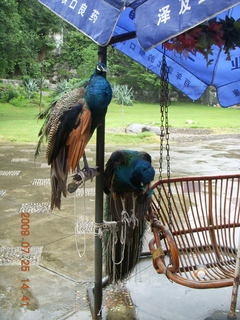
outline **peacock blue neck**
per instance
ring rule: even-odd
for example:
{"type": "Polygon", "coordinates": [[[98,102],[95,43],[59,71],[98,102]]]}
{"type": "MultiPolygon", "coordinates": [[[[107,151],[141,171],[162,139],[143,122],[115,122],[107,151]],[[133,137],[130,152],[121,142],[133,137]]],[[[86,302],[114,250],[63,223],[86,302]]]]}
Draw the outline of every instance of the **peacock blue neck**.
{"type": "Polygon", "coordinates": [[[86,90],[85,99],[87,103],[87,105],[91,112],[92,116],[92,127],[93,129],[101,123],[103,118],[104,118],[107,111],[107,108],[111,100],[112,96],[112,90],[110,85],[103,75],[97,74],[95,71],[95,73],[91,78],[88,85],[86,90]]]}

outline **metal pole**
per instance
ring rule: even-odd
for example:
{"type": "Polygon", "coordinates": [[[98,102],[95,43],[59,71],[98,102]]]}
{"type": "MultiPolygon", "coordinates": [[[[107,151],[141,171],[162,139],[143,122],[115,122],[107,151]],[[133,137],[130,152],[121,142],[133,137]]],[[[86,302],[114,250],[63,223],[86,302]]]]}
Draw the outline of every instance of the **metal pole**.
{"type": "MultiPolygon", "coordinates": [[[[99,224],[103,222],[103,180],[104,162],[105,140],[105,119],[101,126],[97,129],[96,142],[96,165],[99,169],[100,175],[96,177],[95,192],[95,223],[99,224]]],[[[95,237],[95,275],[94,298],[94,319],[101,319],[102,299],[102,267],[103,263],[102,254],[102,241],[99,237],[95,237]]],[[[98,47],[98,58],[99,62],[104,62],[106,65],[107,55],[107,47],[98,47]]]]}
{"type": "Polygon", "coordinates": [[[228,319],[236,319],[236,308],[238,292],[239,287],[240,271],[240,231],[239,233],[238,248],[236,261],[235,274],[233,283],[233,287],[232,294],[230,310],[228,314],[228,319]]]}

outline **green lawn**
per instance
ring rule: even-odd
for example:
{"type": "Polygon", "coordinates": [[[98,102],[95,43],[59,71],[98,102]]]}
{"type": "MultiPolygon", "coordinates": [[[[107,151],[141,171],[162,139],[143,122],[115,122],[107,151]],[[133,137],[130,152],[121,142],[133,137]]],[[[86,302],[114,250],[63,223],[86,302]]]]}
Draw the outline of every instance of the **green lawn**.
{"type": "MultiPolygon", "coordinates": [[[[205,128],[240,128],[240,110],[229,108],[221,108],[213,107],[192,103],[174,103],[169,108],[169,122],[170,126],[178,128],[188,127],[205,128]],[[193,124],[190,125],[185,122],[188,120],[193,120],[193,124]]],[[[159,126],[160,120],[159,106],[157,104],[137,103],[131,107],[122,107],[113,103],[110,107],[107,116],[107,120],[106,122],[108,127],[125,127],[131,123],[139,123],[155,125],[159,126]]]]}
{"type": "MultiPolygon", "coordinates": [[[[180,128],[186,127],[207,128],[213,128],[217,132],[240,132],[240,110],[229,108],[215,108],[197,104],[177,103],[179,104],[172,104],[169,109],[169,120],[170,126],[180,128]],[[186,120],[192,120],[193,124],[187,124],[186,120]]],[[[42,122],[37,120],[38,108],[36,105],[27,105],[24,107],[17,107],[7,103],[0,103],[0,141],[33,142],[37,142],[37,134],[42,122]]],[[[123,107],[113,103],[109,107],[106,119],[106,128],[120,128],[125,127],[129,124],[134,123],[139,123],[155,125],[159,125],[160,121],[159,106],[156,104],[150,104],[137,102],[131,107],[123,107]]],[[[106,138],[107,143],[117,144],[140,143],[153,143],[159,141],[155,135],[148,133],[144,133],[136,135],[116,134],[111,134],[107,133],[106,138]]]]}

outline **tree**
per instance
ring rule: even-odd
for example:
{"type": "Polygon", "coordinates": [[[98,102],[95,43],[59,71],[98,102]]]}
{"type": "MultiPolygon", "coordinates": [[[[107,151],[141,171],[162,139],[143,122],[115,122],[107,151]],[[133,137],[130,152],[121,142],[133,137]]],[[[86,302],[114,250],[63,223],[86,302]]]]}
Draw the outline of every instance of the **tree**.
{"type": "Polygon", "coordinates": [[[52,37],[53,33],[59,31],[63,23],[62,20],[39,4],[37,0],[2,0],[0,4],[0,9],[1,13],[0,18],[0,76],[10,75],[9,76],[20,74],[33,76],[39,72],[40,66],[39,62],[44,60],[49,52],[50,54],[55,45],[55,41],[52,37]]]}
{"type": "Polygon", "coordinates": [[[67,78],[72,75],[70,75],[68,70],[75,69],[77,74],[82,80],[88,78],[92,73],[95,65],[97,61],[97,45],[81,33],[74,28],[70,26],[65,26],[64,31],[63,29],[64,37],[63,46],[62,46],[60,55],[56,57],[56,55],[52,61],[53,65],[57,66],[57,70],[61,73],[63,77],[67,78]]]}
{"type": "Polygon", "coordinates": [[[125,84],[132,88],[134,92],[135,99],[138,100],[159,101],[159,92],[160,82],[159,78],[154,74],[136,62],[114,49],[109,51],[109,66],[111,73],[112,81],[118,84],[125,84]]]}
{"type": "Polygon", "coordinates": [[[19,43],[23,36],[20,30],[21,22],[21,18],[18,13],[18,3],[14,0],[2,0],[0,3],[0,13],[1,11],[0,20],[0,31],[1,29],[0,36],[0,74],[3,75],[13,72],[15,66],[16,60],[16,49],[19,43]]]}

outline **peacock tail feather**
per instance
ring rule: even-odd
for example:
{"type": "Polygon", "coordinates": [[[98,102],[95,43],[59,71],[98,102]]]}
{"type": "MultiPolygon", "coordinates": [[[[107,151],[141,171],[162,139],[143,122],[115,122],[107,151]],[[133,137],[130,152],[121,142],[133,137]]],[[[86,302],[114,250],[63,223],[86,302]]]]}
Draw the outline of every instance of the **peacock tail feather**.
{"type": "Polygon", "coordinates": [[[122,281],[130,275],[137,263],[142,250],[145,228],[146,230],[146,225],[145,216],[149,207],[150,201],[150,197],[146,194],[128,193],[124,195],[124,199],[118,195],[114,194],[110,194],[106,196],[105,211],[105,221],[117,221],[116,233],[112,230],[105,235],[104,242],[105,269],[110,282],[115,282],[122,281]]]}

